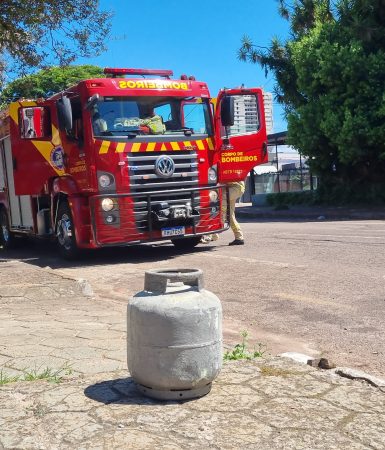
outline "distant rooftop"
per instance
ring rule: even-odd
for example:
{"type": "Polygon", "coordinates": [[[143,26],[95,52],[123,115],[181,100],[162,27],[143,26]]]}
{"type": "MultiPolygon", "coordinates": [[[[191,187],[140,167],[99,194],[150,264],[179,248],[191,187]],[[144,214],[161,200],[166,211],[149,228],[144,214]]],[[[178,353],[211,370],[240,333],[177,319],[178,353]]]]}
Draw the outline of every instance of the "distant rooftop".
{"type": "Polygon", "coordinates": [[[268,137],[268,145],[285,145],[286,143],[287,135],[287,131],[282,131],[284,132],[279,132],[271,134],[268,134],[267,139],[268,137]]]}

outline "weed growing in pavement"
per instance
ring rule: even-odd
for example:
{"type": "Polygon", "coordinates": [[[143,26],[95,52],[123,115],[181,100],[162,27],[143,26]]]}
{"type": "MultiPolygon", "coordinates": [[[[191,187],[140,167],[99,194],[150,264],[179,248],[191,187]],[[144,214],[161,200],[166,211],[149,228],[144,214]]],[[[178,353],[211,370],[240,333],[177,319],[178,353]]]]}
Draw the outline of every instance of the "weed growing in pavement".
{"type": "Polygon", "coordinates": [[[20,376],[10,376],[3,372],[3,369],[1,369],[0,372],[0,386],[3,385],[10,383],[19,381],[20,376]]]}
{"type": "Polygon", "coordinates": [[[51,369],[47,367],[41,371],[38,369],[27,370],[23,370],[24,374],[23,381],[27,381],[44,380],[55,383],[59,383],[62,380],[63,376],[72,374],[72,370],[70,366],[66,365],[61,368],[56,370],[51,369]]]}
{"type": "Polygon", "coordinates": [[[41,370],[41,368],[29,369],[23,369],[23,375],[13,376],[9,376],[3,372],[3,369],[0,370],[0,386],[3,385],[14,382],[23,381],[28,381],[45,380],[52,383],[57,383],[61,382],[64,376],[72,375],[72,368],[67,364],[62,367],[58,369],[54,370],[47,367],[41,370]]]}
{"type": "Polygon", "coordinates": [[[303,375],[303,372],[288,369],[282,369],[274,367],[264,366],[260,368],[260,373],[264,376],[286,377],[293,375],[293,376],[302,375],[303,375]]]}
{"type": "Polygon", "coordinates": [[[250,351],[247,344],[248,332],[245,330],[240,333],[242,338],[242,342],[240,344],[236,344],[233,350],[225,352],[223,358],[225,361],[234,360],[239,360],[243,359],[250,360],[255,358],[262,357],[266,351],[266,345],[259,343],[258,345],[258,349],[254,349],[253,351],[250,351]]]}

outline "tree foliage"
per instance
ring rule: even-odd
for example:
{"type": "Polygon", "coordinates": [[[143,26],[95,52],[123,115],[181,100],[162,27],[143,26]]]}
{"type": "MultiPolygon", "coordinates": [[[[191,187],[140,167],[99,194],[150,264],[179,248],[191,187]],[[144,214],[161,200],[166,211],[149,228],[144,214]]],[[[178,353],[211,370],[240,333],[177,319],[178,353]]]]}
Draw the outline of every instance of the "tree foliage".
{"type": "Polygon", "coordinates": [[[277,82],[276,97],[283,105],[288,124],[288,139],[304,156],[308,156],[310,165],[314,171],[320,175],[325,185],[358,186],[385,181],[385,95],[384,91],[385,73],[385,0],[295,0],[291,2],[280,0],[280,13],[290,22],[291,36],[284,43],[275,38],[268,49],[257,48],[248,36],[244,38],[238,55],[241,60],[259,63],[265,70],[274,72],[277,82]]]}
{"type": "Polygon", "coordinates": [[[53,94],[61,91],[82,80],[90,78],[99,78],[104,76],[103,71],[100,67],[91,65],[81,65],[79,66],[53,67],[47,69],[43,69],[36,73],[19,78],[10,83],[1,91],[0,98],[0,106],[4,107],[7,103],[23,98],[33,99],[40,98],[46,98],[53,94]]]}
{"type": "Polygon", "coordinates": [[[99,2],[95,0],[0,0],[0,75],[4,75],[8,70],[19,74],[24,73],[30,68],[41,68],[51,65],[67,65],[80,56],[86,57],[99,54],[105,50],[104,39],[108,32],[110,25],[110,13],[99,9],[99,2]]]}

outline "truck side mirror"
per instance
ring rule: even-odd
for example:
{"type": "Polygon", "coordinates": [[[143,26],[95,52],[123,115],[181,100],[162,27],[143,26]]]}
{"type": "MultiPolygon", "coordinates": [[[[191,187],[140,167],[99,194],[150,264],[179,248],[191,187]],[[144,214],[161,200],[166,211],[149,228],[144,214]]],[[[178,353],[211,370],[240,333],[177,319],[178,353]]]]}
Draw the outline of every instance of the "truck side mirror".
{"type": "Polygon", "coordinates": [[[221,122],[224,127],[228,127],[234,125],[234,97],[232,96],[224,96],[221,102],[221,122]]]}
{"type": "Polygon", "coordinates": [[[71,103],[68,97],[66,96],[62,96],[57,102],[57,107],[59,127],[60,130],[63,131],[71,130],[72,128],[72,114],[71,103]]]}
{"type": "Polygon", "coordinates": [[[88,100],[84,108],[86,110],[90,110],[102,99],[99,94],[93,94],[88,100]]]}

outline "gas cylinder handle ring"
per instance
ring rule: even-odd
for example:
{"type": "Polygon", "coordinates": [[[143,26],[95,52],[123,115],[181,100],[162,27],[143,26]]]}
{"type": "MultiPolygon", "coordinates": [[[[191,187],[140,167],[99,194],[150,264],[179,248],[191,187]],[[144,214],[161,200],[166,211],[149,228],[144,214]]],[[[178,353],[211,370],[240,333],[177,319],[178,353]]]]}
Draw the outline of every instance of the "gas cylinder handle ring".
{"type": "Polygon", "coordinates": [[[168,284],[170,282],[181,282],[185,284],[197,288],[200,292],[203,288],[203,271],[200,269],[153,269],[145,272],[144,290],[155,293],[166,293],[168,284]]]}

